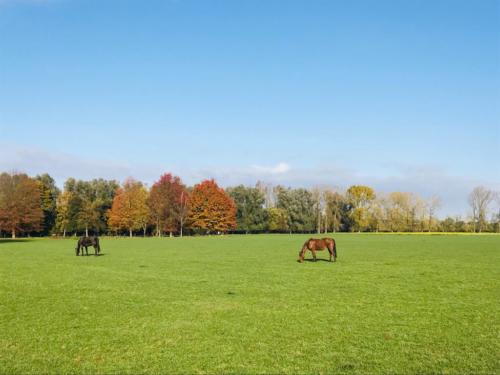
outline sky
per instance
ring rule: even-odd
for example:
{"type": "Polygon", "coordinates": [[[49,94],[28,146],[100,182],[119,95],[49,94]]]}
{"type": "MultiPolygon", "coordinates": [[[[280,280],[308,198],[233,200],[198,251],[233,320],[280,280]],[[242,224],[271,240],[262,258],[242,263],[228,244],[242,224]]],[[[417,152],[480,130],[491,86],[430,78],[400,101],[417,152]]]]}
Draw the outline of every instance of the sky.
{"type": "Polygon", "coordinates": [[[150,184],[165,172],[174,172],[188,185],[213,177],[223,186],[241,184],[254,185],[257,180],[294,187],[328,186],[344,189],[353,184],[367,184],[382,194],[392,191],[410,191],[427,198],[437,194],[443,200],[439,215],[468,215],[467,194],[477,185],[500,191],[500,1],[451,1],[243,0],[239,1],[179,0],[0,0],[0,171],[18,171],[34,175],[48,171],[61,187],[67,178],[113,178],[121,181],[130,176],[150,184]]]}

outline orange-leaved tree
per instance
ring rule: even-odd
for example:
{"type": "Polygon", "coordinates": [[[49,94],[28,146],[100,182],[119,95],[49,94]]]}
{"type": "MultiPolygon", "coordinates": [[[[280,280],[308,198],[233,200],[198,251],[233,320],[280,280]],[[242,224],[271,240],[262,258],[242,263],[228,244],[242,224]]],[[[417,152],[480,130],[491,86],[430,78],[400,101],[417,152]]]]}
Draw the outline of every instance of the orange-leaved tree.
{"type": "Polygon", "coordinates": [[[149,212],[147,204],[148,192],[141,182],[128,178],[118,190],[113,200],[112,207],[109,211],[108,225],[114,230],[128,229],[131,238],[134,230],[142,229],[144,234],[148,223],[149,212]]]}
{"type": "Polygon", "coordinates": [[[43,218],[43,212],[40,205],[40,193],[38,183],[33,179],[24,174],[14,174],[2,173],[0,176],[0,229],[11,232],[12,238],[15,238],[17,233],[22,231],[27,232],[40,230],[43,218]]]}
{"type": "Polygon", "coordinates": [[[201,230],[207,233],[227,232],[236,228],[236,207],[232,198],[212,180],[207,180],[195,185],[190,197],[190,203],[189,222],[191,228],[201,230]]]}
{"type": "Polygon", "coordinates": [[[158,181],[153,184],[149,194],[148,202],[151,218],[156,227],[156,235],[160,237],[163,232],[169,232],[172,237],[172,232],[182,231],[182,227],[184,223],[186,206],[188,201],[188,196],[186,188],[179,177],[166,173],[160,177],[158,181]]]}

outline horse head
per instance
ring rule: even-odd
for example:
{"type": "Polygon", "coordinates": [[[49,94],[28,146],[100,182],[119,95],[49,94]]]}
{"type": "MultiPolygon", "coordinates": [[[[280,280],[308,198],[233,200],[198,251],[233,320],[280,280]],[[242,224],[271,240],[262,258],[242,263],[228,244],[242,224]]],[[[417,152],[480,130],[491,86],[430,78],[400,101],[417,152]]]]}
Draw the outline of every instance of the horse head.
{"type": "Polygon", "coordinates": [[[304,261],[304,257],[308,247],[308,242],[306,242],[303,246],[301,250],[300,250],[298,255],[299,257],[297,261],[299,262],[303,262],[304,261]]]}

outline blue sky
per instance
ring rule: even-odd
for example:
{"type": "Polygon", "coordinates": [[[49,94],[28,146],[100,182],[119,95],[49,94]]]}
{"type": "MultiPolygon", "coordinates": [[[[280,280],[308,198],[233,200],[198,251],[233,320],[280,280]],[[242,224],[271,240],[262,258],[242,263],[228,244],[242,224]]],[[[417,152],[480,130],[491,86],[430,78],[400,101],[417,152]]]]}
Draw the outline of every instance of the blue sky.
{"type": "Polygon", "coordinates": [[[166,170],[179,174],[189,185],[213,176],[224,186],[240,183],[253,184],[258,180],[294,186],[370,184],[380,191],[412,191],[427,197],[437,194],[443,198],[442,214],[467,214],[467,193],[479,183],[500,191],[500,1],[367,1],[187,1],[0,0],[0,170],[16,170],[34,174],[47,171],[61,183],[68,177],[86,178],[103,177],[123,180],[130,175],[150,183],[166,170]]]}

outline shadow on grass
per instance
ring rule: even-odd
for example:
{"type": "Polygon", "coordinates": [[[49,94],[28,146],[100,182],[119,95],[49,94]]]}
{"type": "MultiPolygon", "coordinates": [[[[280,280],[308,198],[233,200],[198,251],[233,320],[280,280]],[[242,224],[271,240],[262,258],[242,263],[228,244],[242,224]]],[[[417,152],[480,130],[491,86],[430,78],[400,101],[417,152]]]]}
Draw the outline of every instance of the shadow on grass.
{"type": "MultiPolygon", "coordinates": [[[[327,259],[325,259],[317,258],[316,262],[323,262],[334,263],[336,262],[331,262],[327,259]]],[[[304,262],[308,262],[315,263],[315,260],[313,259],[304,259],[304,262]]]]}
{"type": "Polygon", "coordinates": [[[105,253],[101,253],[97,255],[93,254],[88,253],[90,254],[87,255],[83,254],[82,255],[78,255],[78,257],[99,257],[104,256],[107,254],[105,253]]]}
{"type": "Polygon", "coordinates": [[[24,242],[28,242],[31,240],[27,239],[16,239],[4,238],[0,238],[0,244],[5,243],[9,243],[24,242]]]}

